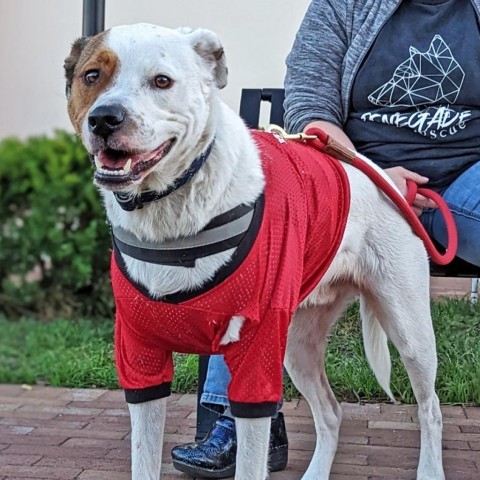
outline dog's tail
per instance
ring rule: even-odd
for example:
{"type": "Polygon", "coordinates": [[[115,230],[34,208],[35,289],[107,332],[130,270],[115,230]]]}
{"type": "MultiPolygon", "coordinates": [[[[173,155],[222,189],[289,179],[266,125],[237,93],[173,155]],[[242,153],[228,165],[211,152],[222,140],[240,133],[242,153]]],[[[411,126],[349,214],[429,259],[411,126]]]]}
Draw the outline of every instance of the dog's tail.
{"type": "Polygon", "coordinates": [[[365,299],[361,296],[360,301],[360,309],[362,320],[363,341],[367,359],[374,373],[377,380],[394,404],[395,400],[390,388],[391,363],[391,359],[387,341],[387,336],[374,312],[368,305],[365,299]]]}

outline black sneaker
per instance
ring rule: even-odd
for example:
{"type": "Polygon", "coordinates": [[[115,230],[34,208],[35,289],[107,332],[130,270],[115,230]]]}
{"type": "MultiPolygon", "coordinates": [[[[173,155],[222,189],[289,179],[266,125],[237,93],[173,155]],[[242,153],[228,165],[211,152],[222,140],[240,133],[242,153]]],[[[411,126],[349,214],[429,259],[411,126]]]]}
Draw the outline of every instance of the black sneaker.
{"type": "MultiPolygon", "coordinates": [[[[237,445],[234,419],[224,416],[220,416],[202,441],[174,447],[172,451],[173,466],[180,471],[195,477],[217,479],[226,478],[234,476],[237,445]]],[[[272,421],[271,428],[268,463],[270,472],[284,470],[288,462],[288,442],[283,414],[279,413],[278,417],[272,421]]]]}

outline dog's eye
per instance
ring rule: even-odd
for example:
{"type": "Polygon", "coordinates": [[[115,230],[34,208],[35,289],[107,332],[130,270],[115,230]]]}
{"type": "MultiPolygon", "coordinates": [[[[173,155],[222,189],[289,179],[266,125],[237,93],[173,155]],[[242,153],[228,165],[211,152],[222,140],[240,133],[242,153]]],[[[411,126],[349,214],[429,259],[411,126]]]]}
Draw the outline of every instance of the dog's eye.
{"type": "Polygon", "coordinates": [[[100,74],[99,70],[94,69],[86,72],[83,77],[84,79],[85,84],[90,85],[94,85],[99,80],[100,74]]]}
{"type": "Polygon", "coordinates": [[[154,82],[155,87],[160,89],[164,89],[169,88],[172,84],[172,80],[168,77],[164,75],[159,75],[155,77],[154,82]]]}

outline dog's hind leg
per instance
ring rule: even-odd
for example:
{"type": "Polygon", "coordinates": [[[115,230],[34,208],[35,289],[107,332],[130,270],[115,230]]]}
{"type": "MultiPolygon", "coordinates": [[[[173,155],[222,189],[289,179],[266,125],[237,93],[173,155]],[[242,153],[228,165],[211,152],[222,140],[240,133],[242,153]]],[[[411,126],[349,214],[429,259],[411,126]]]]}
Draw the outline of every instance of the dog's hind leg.
{"type": "Polygon", "coordinates": [[[295,385],[308,402],[312,411],[316,432],[316,447],[310,464],[302,480],[327,480],[336,451],[342,414],[341,408],[330,387],[325,371],[325,351],[327,336],[331,327],[349,303],[351,295],[347,293],[343,293],[341,298],[334,303],[317,307],[301,308],[296,312],[289,330],[285,363],[286,368],[295,385]]]}
{"type": "MultiPolygon", "coordinates": [[[[438,398],[435,392],[435,382],[437,363],[435,340],[430,311],[428,262],[423,261],[424,253],[417,251],[418,256],[411,254],[420,244],[408,245],[409,253],[404,247],[399,255],[388,260],[370,282],[361,298],[361,310],[364,327],[365,342],[372,355],[379,351],[383,351],[383,347],[376,348],[375,341],[368,337],[369,333],[376,330],[371,326],[379,322],[398,351],[407,370],[418,405],[418,413],[421,431],[421,448],[417,479],[444,480],[442,462],[442,418],[438,398]]],[[[373,369],[382,363],[369,358],[373,369]]],[[[385,341],[379,336],[380,342],[385,341]]]]}
{"type": "Polygon", "coordinates": [[[237,439],[236,471],[235,480],[265,480],[268,476],[267,466],[271,421],[271,417],[253,418],[239,418],[235,418],[237,439]]]}
{"type": "Polygon", "coordinates": [[[166,414],[166,398],[159,399],[137,404],[128,404],[130,414],[132,430],[131,438],[132,480],[159,480],[160,476],[163,444],[164,429],[166,414]]]}

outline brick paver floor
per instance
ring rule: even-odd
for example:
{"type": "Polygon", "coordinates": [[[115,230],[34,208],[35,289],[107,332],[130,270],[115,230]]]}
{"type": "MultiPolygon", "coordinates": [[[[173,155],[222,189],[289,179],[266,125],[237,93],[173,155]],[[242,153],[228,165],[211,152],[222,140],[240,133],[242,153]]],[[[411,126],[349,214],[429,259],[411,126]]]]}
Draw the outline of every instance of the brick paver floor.
{"type": "MultiPolygon", "coordinates": [[[[97,389],[74,389],[43,387],[26,388],[15,385],[0,385],[0,480],[40,479],[57,480],[129,480],[129,420],[122,392],[97,389]]],[[[414,479],[419,452],[419,436],[416,408],[412,406],[380,404],[343,404],[344,414],[338,450],[330,479],[335,480],[375,480],[414,479]]],[[[480,480],[480,408],[457,406],[444,406],[444,462],[447,480],[480,480]]],[[[286,471],[271,474],[271,480],[299,480],[310,459],[314,445],[314,428],[309,408],[303,399],[284,403],[284,409],[290,443],[288,467],[286,471]]],[[[170,398],[165,438],[163,479],[178,480],[189,478],[172,469],[169,453],[173,445],[193,440],[196,424],[195,395],[175,395],[170,398]]]]}
{"type": "MultiPolygon", "coordinates": [[[[0,480],[42,479],[51,480],[129,480],[129,419],[122,392],[97,389],[76,389],[0,385],[0,480]]],[[[380,404],[343,404],[344,415],[340,436],[339,446],[330,478],[334,480],[383,480],[414,479],[419,452],[419,432],[415,406],[380,404]]],[[[443,446],[444,462],[447,480],[480,480],[480,408],[461,406],[443,406],[444,428],[443,446]]],[[[271,480],[289,480],[300,479],[311,457],[315,440],[313,424],[309,407],[303,399],[285,403],[283,408],[290,442],[288,467],[286,471],[271,474],[271,480]]],[[[173,395],[170,399],[165,435],[163,480],[178,480],[190,478],[172,469],[169,450],[175,445],[194,439],[196,424],[196,395],[173,395]]],[[[431,292],[433,297],[445,295],[468,296],[470,289],[470,279],[432,279],[431,292]]]]}

